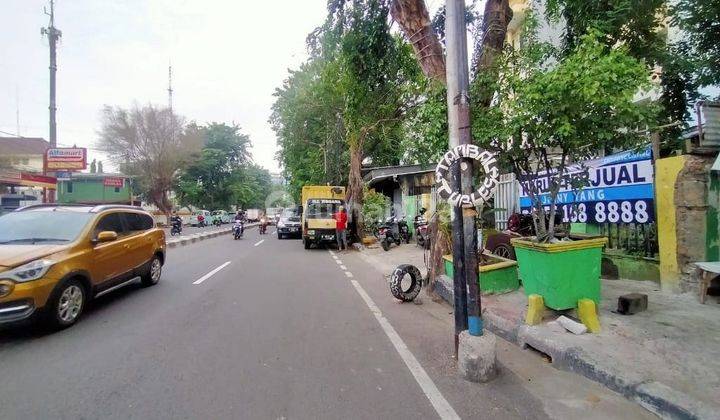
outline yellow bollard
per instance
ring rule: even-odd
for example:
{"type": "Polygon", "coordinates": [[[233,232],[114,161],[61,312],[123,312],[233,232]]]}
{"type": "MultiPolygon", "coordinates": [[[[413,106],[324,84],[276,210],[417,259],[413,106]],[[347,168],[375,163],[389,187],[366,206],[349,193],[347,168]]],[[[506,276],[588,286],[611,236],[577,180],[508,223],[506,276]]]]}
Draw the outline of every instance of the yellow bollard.
{"type": "Polygon", "coordinates": [[[543,316],[545,309],[543,297],[539,295],[535,294],[531,294],[528,298],[528,308],[525,321],[528,326],[537,325],[542,322],[543,316]]]}
{"type": "Polygon", "coordinates": [[[601,328],[600,329],[600,324],[595,303],[592,299],[580,299],[578,302],[578,315],[582,323],[587,327],[589,332],[594,333],[599,333],[601,328]]]}

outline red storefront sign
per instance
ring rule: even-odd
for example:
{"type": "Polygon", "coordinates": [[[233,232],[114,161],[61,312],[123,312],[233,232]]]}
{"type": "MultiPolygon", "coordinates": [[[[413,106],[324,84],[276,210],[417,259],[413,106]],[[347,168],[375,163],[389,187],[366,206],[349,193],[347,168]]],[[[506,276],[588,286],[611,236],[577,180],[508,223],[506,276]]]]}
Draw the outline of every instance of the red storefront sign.
{"type": "Polygon", "coordinates": [[[57,179],[54,177],[31,173],[12,170],[7,170],[3,171],[0,171],[0,183],[10,184],[11,185],[36,187],[52,189],[56,189],[57,179]]]}
{"type": "Polygon", "coordinates": [[[108,178],[104,178],[103,184],[104,186],[115,187],[123,187],[124,185],[124,178],[112,177],[106,177],[108,178]]]}

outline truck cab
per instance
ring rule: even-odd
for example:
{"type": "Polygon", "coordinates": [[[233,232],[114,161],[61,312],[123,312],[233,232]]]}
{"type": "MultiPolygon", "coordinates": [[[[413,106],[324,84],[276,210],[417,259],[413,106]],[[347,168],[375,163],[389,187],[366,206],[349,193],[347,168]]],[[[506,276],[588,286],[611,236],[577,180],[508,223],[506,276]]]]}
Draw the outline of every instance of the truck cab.
{"type": "Polygon", "coordinates": [[[323,243],[336,242],[336,223],[332,216],[339,211],[340,207],[345,205],[345,188],[336,186],[305,186],[302,190],[303,211],[302,216],[302,224],[303,244],[305,249],[309,249],[313,245],[319,245],[323,243]]]}

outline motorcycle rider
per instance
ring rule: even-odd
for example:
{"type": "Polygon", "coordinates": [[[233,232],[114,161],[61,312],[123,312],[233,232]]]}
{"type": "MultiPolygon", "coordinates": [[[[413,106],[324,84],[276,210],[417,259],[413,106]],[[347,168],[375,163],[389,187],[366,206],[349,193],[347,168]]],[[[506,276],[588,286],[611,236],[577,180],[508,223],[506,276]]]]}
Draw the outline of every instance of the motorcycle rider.
{"type": "Polygon", "coordinates": [[[244,232],[244,224],[246,219],[244,210],[237,210],[237,211],[234,217],[234,222],[240,222],[241,232],[241,236],[244,232]]]}
{"type": "Polygon", "coordinates": [[[171,226],[177,230],[178,233],[182,230],[182,220],[178,214],[176,210],[174,210],[170,219],[171,226]]]}

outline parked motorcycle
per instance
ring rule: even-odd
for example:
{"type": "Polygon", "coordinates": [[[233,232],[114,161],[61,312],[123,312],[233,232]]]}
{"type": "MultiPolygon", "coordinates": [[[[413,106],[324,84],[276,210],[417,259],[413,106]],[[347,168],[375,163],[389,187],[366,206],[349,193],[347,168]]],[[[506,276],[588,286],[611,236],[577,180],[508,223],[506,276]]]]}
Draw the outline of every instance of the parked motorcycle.
{"type": "Polygon", "coordinates": [[[207,226],[207,224],[205,220],[205,217],[201,215],[198,215],[197,219],[198,221],[198,227],[203,227],[207,226]]]}
{"type": "Polygon", "coordinates": [[[239,220],[235,220],[233,227],[233,236],[234,240],[236,240],[242,238],[244,231],[244,225],[243,221],[239,220]]]}
{"type": "MultiPolygon", "coordinates": [[[[388,251],[392,243],[394,243],[399,246],[404,238],[401,235],[401,226],[396,217],[391,216],[378,228],[378,239],[384,251],[388,251]]],[[[407,225],[405,222],[405,231],[408,231],[407,225]]]]}
{"type": "Polygon", "coordinates": [[[429,249],[430,245],[429,232],[429,224],[427,220],[424,216],[424,212],[421,212],[419,215],[415,216],[414,221],[416,240],[417,246],[418,246],[424,249],[429,249]]]}
{"type": "Polygon", "coordinates": [[[213,222],[212,222],[214,226],[220,227],[222,222],[219,216],[215,218],[214,218],[213,222]]]}

